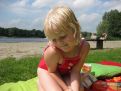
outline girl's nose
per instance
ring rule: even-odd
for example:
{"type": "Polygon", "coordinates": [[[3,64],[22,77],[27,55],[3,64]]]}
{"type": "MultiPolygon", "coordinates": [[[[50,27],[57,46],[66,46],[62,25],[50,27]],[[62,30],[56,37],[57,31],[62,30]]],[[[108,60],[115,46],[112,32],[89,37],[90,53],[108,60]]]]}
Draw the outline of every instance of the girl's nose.
{"type": "Polygon", "coordinates": [[[57,42],[59,44],[61,44],[65,42],[61,39],[58,39],[57,42]]]}

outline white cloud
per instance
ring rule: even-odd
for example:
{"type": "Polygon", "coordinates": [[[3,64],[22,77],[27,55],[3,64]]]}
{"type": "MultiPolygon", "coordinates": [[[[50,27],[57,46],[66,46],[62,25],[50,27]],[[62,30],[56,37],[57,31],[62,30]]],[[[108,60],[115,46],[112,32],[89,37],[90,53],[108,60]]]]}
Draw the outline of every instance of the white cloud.
{"type": "Polygon", "coordinates": [[[83,32],[84,31],[89,31],[87,32],[91,31],[89,32],[94,31],[95,31],[97,26],[101,19],[101,15],[97,13],[93,13],[89,14],[81,14],[79,18],[78,18],[80,23],[82,27],[83,32]]]}
{"type": "Polygon", "coordinates": [[[84,23],[87,24],[85,23],[90,23],[94,22],[98,20],[100,16],[98,13],[93,13],[89,14],[81,14],[79,18],[79,21],[84,23]]]}
{"type": "Polygon", "coordinates": [[[24,25],[24,21],[23,21],[20,19],[14,19],[7,22],[4,22],[0,24],[1,25],[4,27],[9,27],[7,28],[12,27],[20,27],[18,28],[22,27],[21,28],[23,27],[21,26],[26,27],[22,25],[24,25]]]}
{"type": "Polygon", "coordinates": [[[76,0],[73,2],[73,6],[76,8],[83,8],[93,6],[95,4],[96,0],[85,0],[87,1],[83,0],[76,0]]]}
{"type": "Polygon", "coordinates": [[[27,29],[29,24],[28,25],[27,21],[20,19],[15,19],[17,20],[13,20],[9,22],[8,21],[8,26],[13,27],[17,27],[23,29],[27,29]]]}
{"type": "Polygon", "coordinates": [[[27,4],[28,0],[21,0],[16,2],[11,6],[15,7],[18,7],[25,8],[27,4]]]}
{"type": "Polygon", "coordinates": [[[44,12],[47,10],[43,10],[42,7],[44,6],[48,7],[49,4],[51,0],[34,0],[34,1],[30,3],[29,0],[20,0],[16,2],[11,4],[10,6],[9,4],[10,9],[8,9],[14,13],[18,14],[19,15],[25,16],[26,14],[26,16],[29,15],[33,14],[36,13],[34,14],[40,13],[44,11],[44,12]]]}
{"type": "Polygon", "coordinates": [[[104,2],[103,6],[109,10],[114,9],[119,9],[117,10],[121,11],[121,0],[112,0],[110,1],[104,2]]]}
{"type": "Polygon", "coordinates": [[[61,0],[55,3],[57,4],[54,5],[67,5],[71,7],[72,5],[73,0],[61,0]]]}
{"type": "Polygon", "coordinates": [[[44,6],[49,5],[47,4],[51,2],[51,0],[36,0],[32,3],[32,7],[39,8],[43,7],[44,6]]]}
{"type": "Polygon", "coordinates": [[[13,3],[9,6],[11,11],[18,14],[25,14],[28,10],[29,12],[29,9],[28,0],[20,0],[18,1],[14,3],[13,3]]]}
{"type": "Polygon", "coordinates": [[[28,0],[20,0],[10,5],[12,8],[25,9],[28,7],[28,0]]]}
{"type": "Polygon", "coordinates": [[[5,7],[6,5],[2,2],[0,2],[0,9],[6,8],[5,7]]]}
{"type": "Polygon", "coordinates": [[[44,21],[43,23],[44,19],[44,18],[39,17],[31,20],[19,19],[11,19],[10,21],[6,22],[0,22],[0,26],[9,28],[10,27],[16,27],[22,29],[31,29],[29,30],[33,29],[37,29],[42,30],[43,29],[43,25],[44,21]]]}
{"type": "Polygon", "coordinates": [[[43,29],[44,22],[44,18],[38,17],[39,18],[35,18],[31,24],[30,29],[43,29]]]}

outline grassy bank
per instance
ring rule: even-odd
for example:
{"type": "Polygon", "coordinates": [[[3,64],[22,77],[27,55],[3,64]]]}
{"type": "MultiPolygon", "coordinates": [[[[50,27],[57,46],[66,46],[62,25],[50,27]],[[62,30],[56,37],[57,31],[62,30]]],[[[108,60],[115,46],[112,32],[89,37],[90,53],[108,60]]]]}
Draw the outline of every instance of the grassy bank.
{"type": "Polygon", "coordinates": [[[39,62],[40,57],[36,56],[38,57],[28,57],[20,59],[17,59],[17,60],[14,58],[8,58],[1,60],[0,61],[0,85],[7,82],[15,82],[19,80],[26,80],[34,77],[38,75],[35,74],[37,73],[36,68],[37,70],[37,66],[39,62]]]}
{"type": "MultiPolygon", "coordinates": [[[[39,62],[40,57],[38,56],[34,57],[28,57],[20,59],[10,58],[8,58],[0,60],[0,85],[7,82],[17,82],[19,80],[26,80],[34,77],[37,76],[36,73],[37,66],[39,62]]],[[[112,49],[96,50],[90,50],[89,54],[86,60],[87,63],[92,62],[96,63],[94,62],[99,62],[103,60],[110,60],[118,62],[121,62],[121,48],[117,48],[119,49],[112,49]]]]}
{"type": "Polygon", "coordinates": [[[93,63],[99,62],[105,60],[109,60],[119,62],[121,62],[121,48],[117,48],[113,49],[109,49],[97,50],[92,50],[90,51],[88,56],[86,60],[86,62],[95,62],[93,63]]]}

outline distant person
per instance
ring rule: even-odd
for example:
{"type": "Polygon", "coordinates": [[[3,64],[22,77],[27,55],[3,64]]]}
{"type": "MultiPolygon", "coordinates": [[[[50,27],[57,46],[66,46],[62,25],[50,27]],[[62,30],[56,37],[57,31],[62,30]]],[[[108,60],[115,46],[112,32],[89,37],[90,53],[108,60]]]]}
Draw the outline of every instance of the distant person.
{"type": "Polygon", "coordinates": [[[77,19],[76,18],[74,13],[69,7],[65,6],[57,6],[50,10],[45,20],[44,27],[44,32],[49,41],[48,45],[45,47],[42,59],[40,61],[37,72],[38,74],[39,81],[38,82],[39,91],[84,91],[84,89],[82,85],[80,85],[81,83],[81,78],[80,71],[84,63],[90,48],[89,44],[85,40],[81,40],[80,33],[80,26],[77,19]]]}
{"type": "Polygon", "coordinates": [[[102,40],[106,40],[107,38],[107,33],[102,33],[101,37],[99,38],[102,40]]]}

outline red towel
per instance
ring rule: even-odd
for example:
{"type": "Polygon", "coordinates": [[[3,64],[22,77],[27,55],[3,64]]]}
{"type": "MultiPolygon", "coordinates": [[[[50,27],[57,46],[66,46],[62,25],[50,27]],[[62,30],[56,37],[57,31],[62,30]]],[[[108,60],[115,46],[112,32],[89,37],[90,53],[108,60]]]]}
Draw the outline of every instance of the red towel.
{"type": "MultiPolygon", "coordinates": [[[[118,86],[117,83],[117,82],[121,82],[119,78],[120,77],[121,77],[121,76],[120,76],[116,78],[115,76],[112,81],[112,79],[104,79],[107,81],[103,81],[99,80],[92,85],[92,90],[95,91],[117,91],[118,88],[118,91],[121,91],[121,87],[116,87],[118,86]],[[115,82],[113,84],[112,86],[112,82],[115,82]],[[115,80],[116,81],[114,81],[114,80],[115,80]],[[110,86],[110,84],[111,84],[111,85],[110,86]],[[116,90],[116,88],[117,88],[117,89],[116,90]]],[[[104,65],[109,65],[121,67],[121,63],[120,62],[116,62],[109,60],[103,60],[100,62],[98,63],[104,65]]]]}
{"type": "Polygon", "coordinates": [[[121,84],[121,76],[117,76],[119,77],[114,77],[110,79],[106,79],[106,82],[120,82],[121,84]]]}
{"type": "Polygon", "coordinates": [[[107,82],[99,80],[93,84],[92,87],[92,91],[121,91],[120,83],[115,83],[107,82]]]}
{"type": "Polygon", "coordinates": [[[99,62],[99,64],[108,65],[117,66],[121,67],[121,63],[112,61],[102,60],[104,61],[99,62]]]}

